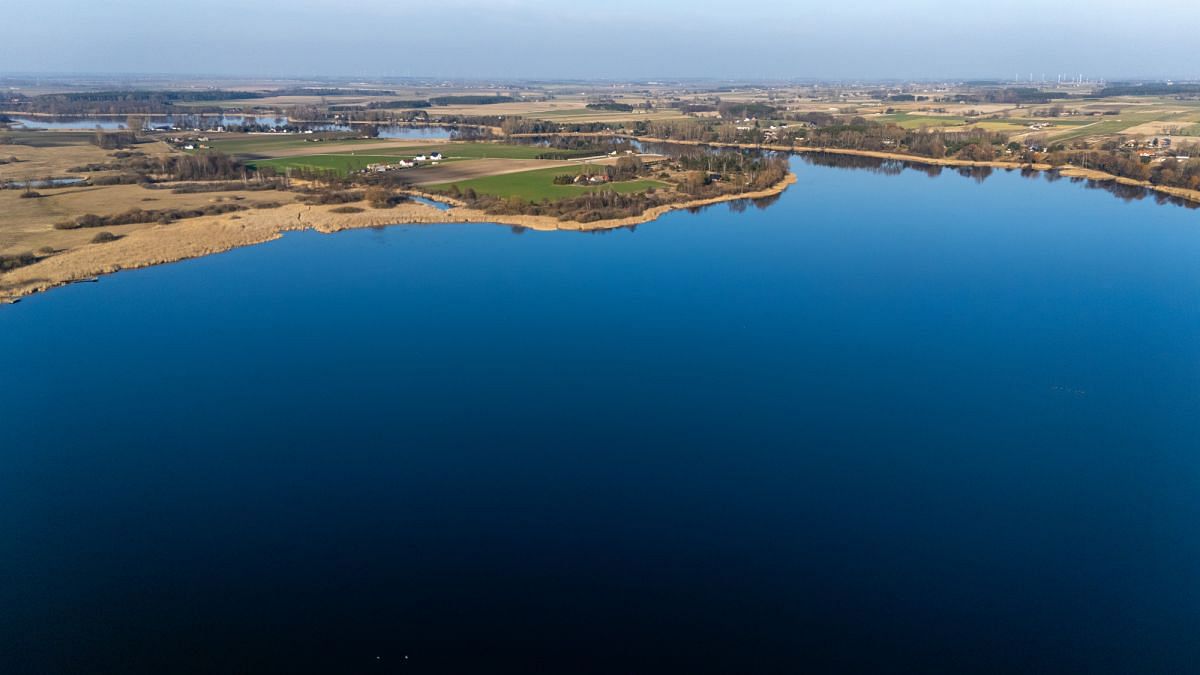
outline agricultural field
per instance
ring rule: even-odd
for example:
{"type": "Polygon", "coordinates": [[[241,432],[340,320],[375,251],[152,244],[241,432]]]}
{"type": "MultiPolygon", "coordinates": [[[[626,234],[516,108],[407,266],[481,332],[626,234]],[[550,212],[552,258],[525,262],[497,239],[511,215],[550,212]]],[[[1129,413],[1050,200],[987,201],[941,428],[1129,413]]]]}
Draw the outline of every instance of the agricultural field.
{"type": "Polygon", "coordinates": [[[1062,134],[1054,134],[1050,137],[1055,141],[1063,142],[1095,136],[1117,135],[1144,124],[1156,122],[1168,122],[1185,117],[1186,113],[1177,112],[1169,113],[1158,111],[1146,111],[1144,112],[1123,112],[1119,115],[1081,126],[1062,134]]]}
{"type": "Polygon", "coordinates": [[[1034,131],[1028,128],[1029,122],[1020,120],[985,120],[969,124],[964,128],[969,129],[977,129],[990,132],[996,132],[1017,134],[1034,131]]]}
{"type": "Polygon", "coordinates": [[[665,109],[648,111],[636,110],[628,112],[620,111],[590,109],[584,107],[579,108],[549,111],[532,115],[539,119],[567,123],[580,122],[629,122],[655,120],[683,119],[685,116],[673,109],[665,109]]]}
{"type": "Polygon", "coordinates": [[[906,129],[918,129],[924,127],[965,131],[976,129],[994,132],[1015,133],[1023,133],[1030,132],[1029,125],[1036,123],[1050,124],[1051,128],[1039,131],[1038,133],[1055,133],[1055,127],[1062,127],[1061,131],[1068,131],[1070,127],[1075,127],[1090,124],[1089,120],[1058,118],[1020,118],[1016,117],[992,118],[978,116],[934,115],[902,112],[882,115],[872,119],[883,122],[893,122],[906,129]]]}
{"type": "Polygon", "coordinates": [[[290,169],[300,169],[324,171],[332,171],[343,176],[366,169],[370,164],[388,164],[395,163],[402,159],[411,159],[412,155],[330,154],[317,154],[292,157],[253,161],[247,164],[257,169],[271,168],[281,172],[290,169]]]}
{"type": "Polygon", "coordinates": [[[249,163],[258,168],[272,167],[280,172],[288,168],[300,168],[337,171],[341,175],[365,169],[367,165],[381,163],[395,163],[402,159],[410,159],[418,155],[440,152],[444,154],[447,161],[466,159],[536,159],[538,155],[548,152],[547,148],[539,146],[513,145],[468,142],[464,143],[446,143],[414,146],[398,144],[394,146],[383,144],[384,151],[373,145],[371,154],[355,152],[319,153],[255,160],[249,163]]]}
{"type": "Polygon", "coordinates": [[[967,118],[962,116],[946,115],[930,115],[915,113],[900,112],[881,115],[874,119],[882,123],[892,122],[906,129],[918,129],[922,127],[941,127],[962,126],[966,124],[967,118]]]}
{"type": "Polygon", "coordinates": [[[210,142],[210,147],[215,150],[233,155],[270,155],[274,152],[299,148],[320,149],[325,145],[380,143],[380,139],[365,139],[355,138],[315,141],[313,135],[270,135],[261,134],[257,135],[239,135],[229,138],[219,138],[210,142]]]}
{"type": "Polygon", "coordinates": [[[626,194],[642,192],[650,188],[664,188],[666,184],[658,180],[642,179],[593,186],[559,185],[553,183],[555,176],[566,174],[577,175],[584,171],[584,167],[555,167],[484,177],[450,183],[425,186],[433,190],[445,190],[456,184],[462,191],[470,187],[478,193],[506,197],[514,196],[533,201],[564,199],[599,190],[608,190],[626,194]]]}

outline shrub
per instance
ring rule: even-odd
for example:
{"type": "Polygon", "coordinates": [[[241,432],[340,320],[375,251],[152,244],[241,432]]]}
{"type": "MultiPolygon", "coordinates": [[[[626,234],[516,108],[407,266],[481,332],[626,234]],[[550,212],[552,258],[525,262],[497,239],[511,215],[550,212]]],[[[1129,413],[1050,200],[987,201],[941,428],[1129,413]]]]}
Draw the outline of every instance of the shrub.
{"type": "Polygon", "coordinates": [[[34,263],[37,259],[32,252],[24,252],[24,253],[0,255],[0,272],[8,271],[34,263]]]}
{"type": "Polygon", "coordinates": [[[372,207],[378,209],[391,208],[409,198],[405,195],[394,194],[384,188],[369,188],[366,193],[366,198],[372,207]]]}
{"type": "Polygon", "coordinates": [[[101,186],[136,184],[143,184],[152,182],[148,176],[137,174],[124,173],[122,174],[91,177],[88,179],[92,185],[101,186]]]}
{"type": "Polygon", "coordinates": [[[219,215],[236,211],[247,210],[246,206],[229,203],[219,203],[193,209],[144,210],[137,207],[116,215],[104,216],[85,214],[78,217],[73,221],[66,221],[54,224],[55,229],[66,230],[158,222],[162,224],[168,224],[177,220],[212,215],[219,215]]]}
{"type": "MultiPolygon", "coordinates": [[[[223,181],[200,183],[179,183],[168,186],[173,194],[184,194],[229,191],[257,191],[280,190],[284,189],[282,179],[272,179],[253,182],[235,181],[223,181]]],[[[158,187],[153,185],[145,185],[145,187],[152,188],[158,187]]]]}
{"type": "Polygon", "coordinates": [[[360,213],[365,211],[365,209],[359,207],[351,206],[339,206],[329,210],[332,213],[346,214],[355,213],[360,213]]]}
{"type": "Polygon", "coordinates": [[[120,237],[107,231],[101,231],[92,238],[91,243],[98,244],[114,241],[120,238],[120,237]]]}
{"type": "Polygon", "coordinates": [[[303,195],[300,199],[303,203],[317,205],[344,204],[363,200],[363,192],[347,190],[333,190],[331,191],[322,191],[303,195]]]}
{"type": "Polygon", "coordinates": [[[378,188],[371,188],[366,191],[366,197],[371,207],[376,209],[389,208],[393,206],[391,202],[391,195],[386,189],[378,188]]]}

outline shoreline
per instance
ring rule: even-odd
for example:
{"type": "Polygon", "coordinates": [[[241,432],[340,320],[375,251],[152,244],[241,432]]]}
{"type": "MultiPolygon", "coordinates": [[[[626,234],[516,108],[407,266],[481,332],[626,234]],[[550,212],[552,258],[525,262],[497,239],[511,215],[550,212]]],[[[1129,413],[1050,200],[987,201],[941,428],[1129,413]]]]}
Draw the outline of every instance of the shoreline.
{"type": "Polygon", "coordinates": [[[543,231],[573,231],[610,230],[654,221],[667,213],[745,199],[757,199],[779,195],[797,181],[795,174],[789,172],[782,181],[765,190],[692,200],[654,207],[637,216],[584,223],[559,220],[551,216],[495,215],[466,207],[454,199],[413,191],[411,195],[455,205],[448,211],[417,202],[407,202],[390,209],[371,209],[351,214],[331,212],[340,205],[321,206],[290,204],[272,209],[194,218],[134,231],[112,242],[82,246],[0,275],[0,305],[13,304],[25,297],[68,284],[88,281],[124,270],[138,269],[211,255],[279,239],[285,232],[308,230],[329,234],[349,230],[396,225],[493,224],[543,231]]]}
{"type": "MultiPolygon", "coordinates": [[[[322,233],[394,225],[470,223],[503,225],[542,231],[575,231],[608,230],[651,222],[672,211],[704,207],[720,203],[777,196],[797,181],[796,174],[789,172],[781,182],[765,190],[707,198],[656,206],[636,216],[590,222],[562,221],[550,216],[496,215],[465,207],[463,202],[441,195],[429,195],[415,189],[408,194],[454,205],[447,211],[413,201],[387,210],[370,209],[354,214],[332,213],[334,207],[291,204],[275,209],[196,218],[135,231],[114,242],[86,245],[0,275],[0,304],[12,304],[27,296],[67,284],[90,280],[125,269],[136,269],[210,255],[275,240],[288,231],[313,230],[322,233]]],[[[1027,169],[1044,172],[1055,171],[1063,177],[1088,179],[1137,187],[1200,204],[1200,191],[1152,184],[1099,171],[1067,165],[1062,167],[1007,161],[982,161],[925,157],[893,152],[802,146],[762,145],[654,138],[602,133],[578,133],[570,135],[617,136],[652,143],[777,151],[800,154],[831,154],[899,161],[928,166],[1027,169]]]]}
{"type": "Polygon", "coordinates": [[[1138,187],[1200,204],[1200,190],[1156,185],[1147,181],[1142,181],[1120,176],[1097,170],[1065,165],[1058,167],[1043,163],[1027,163],[1008,161],[976,161],[951,158],[935,158],[891,152],[803,146],[762,145],[693,141],[686,141],[641,137],[629,137],[643,142],[767,150],[803,154],[836,154],[902,161],[931,166],[1000,168],[1005,169],[1031,169],[1043,172],[1057,171],[1060,175],[1070,178],[1074,177],[1138,187]]]}
{"type": "MultiPolygon", "coordinates": [[[[1031,169],[1042,172],[1056,171],[1065,178],[1084,178],[1101,182],[1113,182],[1123,185],[1142,188],[1195,203],[1200,203],[1200,190],[1157,185],[1150,182],[1128,178],[1093,169],[1088,169],[1068,164],[1058,167],[1043,163],[1027,163],[1001,160],[983,161],[964,160],[953,158],[936,158],[893,152],[807,146],[790,146],[770,144],[754,144],[711,141],[678,140],[598,132],[571,132],[557,135],[580,136],[606,136],[623,138],[640,142],[774,151],[801,154],[833,154],[901,161],[930,166],[963,167],[981,167],[1005,169],[1031,169]]],[[[543,136],[556,134],[513,134],[517,137],[543,136]]]]}

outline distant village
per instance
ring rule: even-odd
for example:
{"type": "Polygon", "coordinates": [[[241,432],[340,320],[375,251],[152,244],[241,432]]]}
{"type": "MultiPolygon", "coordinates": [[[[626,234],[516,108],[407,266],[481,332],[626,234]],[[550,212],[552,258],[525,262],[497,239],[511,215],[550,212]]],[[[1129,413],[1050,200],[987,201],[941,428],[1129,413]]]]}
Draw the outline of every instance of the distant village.
{"type": "Polygon", "coordinates": [[[1136,151],[1137,155],[1144,160],[1155,162],[1161,162],[1171,159],[1181,162],[1185,162],[1191,159],[1190,155],[1180,154],[1175,148],[1171,137],[1155,137],[1142,141],[1132,140],[1124,143],[1122,147],[1136,151]]]}

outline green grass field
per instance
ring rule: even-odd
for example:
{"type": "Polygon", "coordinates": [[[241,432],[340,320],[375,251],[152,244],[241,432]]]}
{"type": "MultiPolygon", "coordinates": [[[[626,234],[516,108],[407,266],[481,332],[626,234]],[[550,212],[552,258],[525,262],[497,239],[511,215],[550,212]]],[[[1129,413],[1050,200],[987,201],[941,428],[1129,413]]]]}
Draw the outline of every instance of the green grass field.
{"type": "Polygon", "coordinates": [[[939,115],[924,115],[900,112],[880,116],[876,119],[881,122],[893,122],[906,129],[917,129],[923,126],[936,127],[959,126],[966,123],[967,118],[961,116],[939,115]]]}
{"type": "Polygon", "coordinates": [[[612,122],[630,120],[634,121],[684,119],[684,115],[675,110],[633,111],[629,112],[580,108],[550,110],[542,112],[529,113],[529,117],[546,120],[562,122],[608,121],[612,122]]]}
{"type": "Polygon", "coordinates": [[[416,154],[426,154],[432,152],[441,152],[449,158],[466,158],[470,159],[489,158],[520,159],[536,159],[538,155],[550,152],[550,148],[528,145],[511,145],[495,143],[481,143],[463,142],[411,147],[404,151],[416,154]]]}
{"type": "Polygon", "coordinates": [[[572,167],[555,167],[486,177],[429,186],[433,190],[447,189],[456,184],[461,189],[473,188],[477,193],[506,197],[515,196],[532,201],[548,200],[552,201],[560,199],[574,197],[587,192],[602,190],[610,190],[626,194],[641,192],[653,187],[661,188],[666,185],[658,180],[642,179],[608,184],[600,186],[588,187],[572,185],[557,185],[553,183],[554,176],[565,174],[575,174],[582,170],[572,167]]]}
{"type": "Polygon", "coordinates": [[[1019,133],[1029,130],[1026,125],[1014,120],[984,120],[970,125],[971,128],[980,129],[985,131],[994,132],[1019,133]]]}
{"type": "Polygon", "coordinates": [[[540,154],[547,152],[547,148],[536,146],[509,145],[486,143],[445,143],[436,145],[414,146],[399,146],[387,149],[383,154],[353,154],[347,153],[317,154],[258,160],[248,163],[255,167],[272,167],[279,171],[289,168],[303,168],[335,171],[342,175],[365,169],[367,165],[378,163],[394,163],[401,159],[410,159],[417,155],[442,152],[448,161],[460,159],[500,158],[505,159],[534,159],[540,154]]]}
{"type": "MultiPolygon", "coordinates": [[[[399,142],[383,151],[383,154],[410,155],[427,154],[434,151],[461,158],[497,158],[532,159],[551,150],[545,147],[526,145],[511,145],[498,143],[458,142],[429,145],[414,144],[399,142]]],[[[322,154],[322,146],[336,144],[372,144],[377,145],[387,143],[387,139],[338,139],[315,143],[302,136],[264,136],[258,137],[213,140],[210,145],[213,149],[230,154],[249,154],[270,156],[272,152],[303,147],[311,147],[314,154],[322,154]]]]}
{"type": "MultiPolygon", "coordinates": [[[[931,127],[945,127],[968,126],[990,131],[1019,133],[1017,132],[1028,131],[1028,125],[1038,122],[1052,124],[1057,127],[1071,127],[1089,124],[1090,120],[1054,118],[1007,118],[971,117],[944,115],[926,115],[900,112],[881,116],[876,119],[882,122],[893,122],[906,129],[917,129],[924,126],[931,127]]],[[[1051,128],[1047,133],[1054,133],[1051,128]]]]}
{"type": "Polygon", "coordinates": [[[248,165],[255,168],[265,168],[269,167],[281,172],[289,168],[298,169],[312,169],[328,171],[334,171],[341,175],[363,170],[370,164],[387,163],[394,163],[402,159],[409,159],[411,155],[404,156],[386,155],[330,154],[326,155],[311,155],[264,160],[249,162],[248,165]]]}
{"type": "Polygon", "coordinates": [[[313,137],[309,135],[263,135],[230,139],[216,139],[209,144],[213,149],[230,154],[246,154],[269,155],[274,151],[304,147],[311,147],[315,152],[319,152],[323,145],[335,143],[339,144],[358,143],[378,143],[378,139],[362,139],[354,138],[340,139],[318,142],[312,142],[313,137]]]}
{"type": "Polygon", "coordinates": [[[1147,112],[1132,112],[1126,113],[1088,125],[1082,126],[1063,134],[1052,134],[1051,139],[1056,142],[1063,142],[1091,136],[1117,134],[1135,126],[1149,122],[1162,121],[1168,121],[1184,117],[1185,114],[1155,111],[1147,112]]]}

